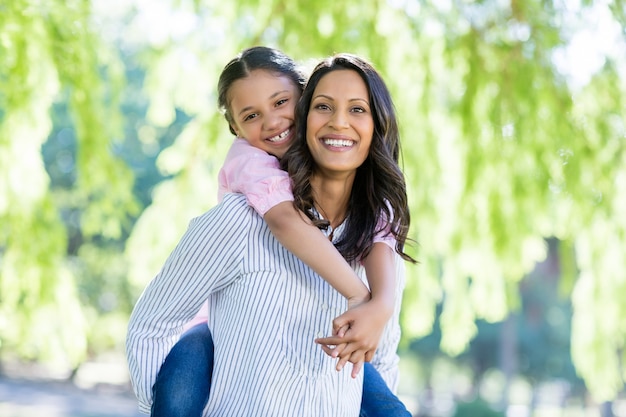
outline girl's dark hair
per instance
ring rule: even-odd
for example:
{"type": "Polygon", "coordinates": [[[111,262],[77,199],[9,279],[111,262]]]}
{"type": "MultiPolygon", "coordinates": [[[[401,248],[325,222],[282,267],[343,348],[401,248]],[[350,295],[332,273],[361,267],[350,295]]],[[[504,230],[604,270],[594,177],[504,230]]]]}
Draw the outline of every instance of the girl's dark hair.
{"type": "Polygon", "coordinates": [[[230,88],[235,81],[245,78],[254,70],[265,70],[273,72],[279,75],[283,75],[291,79],[296,86],[302,91],[306,82],[306,78],[303,72],[294,60],[281,51],[276,49],[262,46],[256,46],[244,50],[235,57],[225,66],[220,75],[218,83],[218,106],[223,113],[229,125],[229,129],[234,136],[236,134],[232,127],[234,121],[230,111],[230,101],[228,95],[230,88]]]}
{"type": "Polygon", "coordinates": [[[320,80],[330,72],[338,70],[352,70],[358,73],[367,86],[374,124],[374,131],[369,153],[365,161],[357,170],[350,197],[346,225],[341,238],[336,247],[347,260],[355,260],[368,255],[372,247],[374,236],[381,231],[377,229],[379,218],[387,219],[389,228],[396,240],[396,251],[405,261],[416,262],[413,258],[404,252],[404,246],[407,239],[410,220],[404,176],[398,164],[400,152],[399,133],[395,110],[388,88],[378,73],[371,64],[359,57],[351,54],[341,53],[325,59],[316,66],[311,75],[296,108],[296,139],[281,161],[282,167],[288,171],[291,178],[295,206],[306,214],[320,228],[328,227],[328,221],[320,220],[313,215],[314,203],[310,180],[315,168],[315,163],[306,143],[307,117],[314,91],[320,80]]]}

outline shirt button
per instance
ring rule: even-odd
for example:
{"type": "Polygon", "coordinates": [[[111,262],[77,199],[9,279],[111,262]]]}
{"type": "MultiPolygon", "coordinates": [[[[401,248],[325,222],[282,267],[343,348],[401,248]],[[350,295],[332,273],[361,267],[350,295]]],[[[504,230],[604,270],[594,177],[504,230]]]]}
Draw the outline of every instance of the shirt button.
{"type": "Polygon", "coordinates": [[[321,307],[323,311],[327,311],[329,308],[329,307],[327,303],[323,303],[321,306],[321,307]]]}
{"type": "Polygon", "coordinates": [[[321,331],[319,331],[316,336],[318,338],[322,338],[323,336],[323,332],[321,331]]]}

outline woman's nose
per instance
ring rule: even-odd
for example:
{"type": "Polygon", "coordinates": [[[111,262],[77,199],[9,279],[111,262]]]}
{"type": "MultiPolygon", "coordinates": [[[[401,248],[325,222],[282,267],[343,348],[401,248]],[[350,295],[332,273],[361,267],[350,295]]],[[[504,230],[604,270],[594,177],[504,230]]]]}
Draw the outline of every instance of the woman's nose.
{"type": "Polygon", "coordinates": [[[329,125],[337,129],[345,128],[349,126],[348,119],[347,115],[342,111],[334,111],[331,117],[329,125]]]}

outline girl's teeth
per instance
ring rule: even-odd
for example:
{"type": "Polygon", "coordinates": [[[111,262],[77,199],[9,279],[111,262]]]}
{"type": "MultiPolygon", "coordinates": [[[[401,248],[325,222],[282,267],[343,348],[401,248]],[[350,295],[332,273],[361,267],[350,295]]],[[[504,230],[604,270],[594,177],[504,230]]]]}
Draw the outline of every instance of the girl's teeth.
{"type": "Polygon", "coordinates": [[[325,139],[324,142],[326,145],[336,147],[349,147],[353,145],[353,142],[349,140],[329,139],[325,139]]]}
{"type": "Polygon", "coordinates": [[[281,133],[280,134],[270,138],[267,140],[274,142],[279,141],[287,137],[290,132],[290,129],[287,130],[281,133]]]}

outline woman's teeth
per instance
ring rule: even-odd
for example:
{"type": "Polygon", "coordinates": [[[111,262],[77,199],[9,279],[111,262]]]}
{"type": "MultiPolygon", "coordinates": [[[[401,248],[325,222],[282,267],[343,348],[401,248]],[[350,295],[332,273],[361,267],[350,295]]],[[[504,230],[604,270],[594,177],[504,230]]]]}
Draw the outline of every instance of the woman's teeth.
{"type": "Polygon", "coordinates": [[[349,147],[353,145],[353,141],[349,140],[329,139],[324,139],[323,141],[326,145],[336,147],[349,147]]]}

